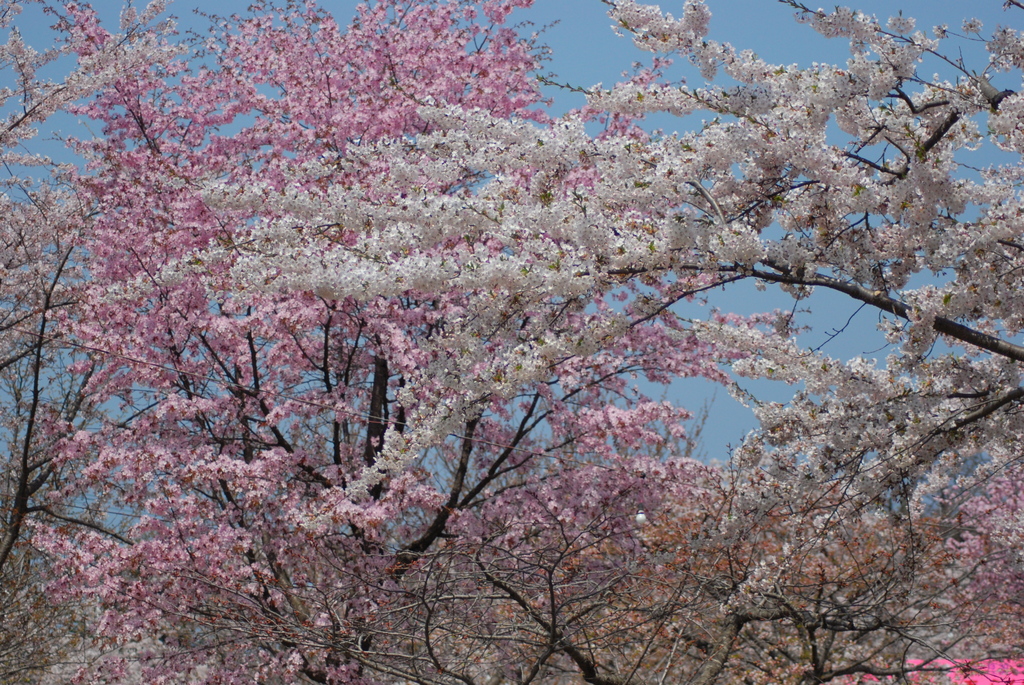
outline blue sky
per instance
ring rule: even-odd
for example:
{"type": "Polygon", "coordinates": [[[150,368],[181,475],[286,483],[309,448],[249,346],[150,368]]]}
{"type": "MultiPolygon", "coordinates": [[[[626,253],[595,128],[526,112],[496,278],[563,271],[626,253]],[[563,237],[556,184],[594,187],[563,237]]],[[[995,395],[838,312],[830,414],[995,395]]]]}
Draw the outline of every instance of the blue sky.
{"type": "MultiPolygon", "coordinates": [[[[545,27],[540,40],[552,49],[551,61],[545,66],[561,81],[588,88],[597,83],[614,84],[634,61],[648,59],[650,55],[637,51],[628,39],[616,36],[601,0],[537,0],[534,7],[513,15],[513,21],[531,22],[525,33],[545,27]]],[[[845,40],[827,40],[793,19],[793,9],[775,0],[706,0],[713,14],[710,38],[752,50],[771,63],[807,65],[816,62],[843,63],[850,54],[845,40]]],[[[999,24],[1024,27],[1024,10],[1002,10],[1002,0],[974,0],[970,2],[943,0],[864,0],[850,6],[884,19],[900,12],[917,20],[917,28],[930,32],[933,25],[944,24],[958,33],[964,19],[976,17],[983,21],[985,36],[999,24]]],[[[718,389],[704,436],[704,452],[712,460],[727,457],[726,444],[736,445],[755,424],[751,413],[729,398],[724,389],[718,389]]],[[[829,342],[822,351],[840,358],[884,356],[875,328],[877,313],[867,310],[857,313],[847,331],[829,342]]],[[[840,296],[816,293],[809,303],[816,309],[801,320],[813,329],[806,337],[806,344],[814,345],[828,341],[830,331],[842,327],[858,308],[840,296]]],[[[751,286],[716,295],[715,306],[743,313],[793,307],[793,300],[776,292],[758,293],[751,286]]],[[[224,15],[245,11],[251,0],[220,0],[216,3],[179,0],[170,4],[169,13],[177,16],[181,30],[202,30],[207,23],[195,14],[196,9],[224,15]]],[[[695,410],[715,392],[701,381],[681,381],[671,389],[672,398],[695,410]]],[[[53,22],[30,9],[17,22],[27,42],[41,49],[49,38],[46,27],[53,22]]],[[[983,70],[987,58],[979,41],[949,41],[950,48],[961,52],[969,69],[983,70]]],[[[765,382],[745,385],[761,398],[782,400],[794,390],[765,382]]],[[[358,4],[352,0],[323,0],[322,4],[344,25],[358,4]]],[[[93,3],[112,30],[116,29],[118,16],[123,5],[119,0],[101,0],[93,3]]],[[[547,93],[555,99],[555,112],[581,105],[581,96],[551,88],[547,93]]],[[[678,121],[665,116],[652,124],[667,131],[683,130],[700,122],[678,121]]],[[[997,88],[1020,89],[1019,75],[998,74],[992,81],[997,88]]],[[[699,75],[682,65],[675,71],[693,85],[700,83],[699,75]]],[[[661,4],[667,12],[681,14],[682,1],[661,4]]],[[[950,71],[935,59],[934,65],[925,65],[925,73],[950,71]]]]}

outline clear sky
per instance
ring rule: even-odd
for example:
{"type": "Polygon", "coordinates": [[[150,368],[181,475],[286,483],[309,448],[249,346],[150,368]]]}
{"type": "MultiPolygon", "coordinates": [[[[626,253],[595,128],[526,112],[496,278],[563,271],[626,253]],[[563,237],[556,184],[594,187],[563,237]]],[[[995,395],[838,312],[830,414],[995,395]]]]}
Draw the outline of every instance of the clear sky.
{"type": "MultiPolygon", "coordinates": [[[[599,0],[535,0],[535,7],[513,15],[513,21],[532,22],[532,27],[523,27],[524,34],[544,28],[540,41],[552,49],[551,61],[545,66],[561,81],[588,88],[596,83],[613,84],[634,61],[648,59],[648,55],[635,50],[629,40],[615,35],[606,12],[608,8],[599,0]]],[[[793,20],[793,9],[775,0],[706,0],[713,14],[710,38],[752,50],[770,63],[808,65],[815,62],[843,63],[850,55],[846,41],[826,39],[793,20]]],[[[940,23],[959,33],[964,19],[978,17],[984,24],[983,36],[1000,24],[1024,28],[1024,10],[1002,10],[1002,0],[863,0],[850,6],[877,16],[881,21],[899,12],[917,19],[917,28],[929,32],[940,23]]],[[[813,329],[806,335],[806,344],[825,344],[823,351],[840,358],[885,356],[875,329],[877,314],[862,310],[844,333],[831,340],[829,332],[842,327],[858,308],[840,296],[816,293],[810,302],[816,309],[801,320],[813,329]]],[[[753,416],[718,388],[704,437],[704,452],[712,459],[725,459],[727,443],[737,444],[754,425],[753,416]]],[[[758,293],[750,286],[715,295],[715,306],[742,313],[794,307],[791,299],[774,292],[758,293]]],[[[205,29],[206,21],[195,14],[196,10],[223,15],[246,11],[250,0],[221,0],[216,1],[172,0],[168,12],[178,17],[180,29],[205,29]]],[[[30,9],[16,22],[28,43],[43,48],[49,38],[45,27],[53,22],[30,9]]],[[[713,394],[706,384],[683,380],[671,390],[674,399],[695,410],[713,394]]],[[[962,40],[954,44],[969,69],[982,71],[988,60],[979,41],[962,40]]],[[[765,382],[745,385],[761,398],[783,400],[794,390],[765,382]]],[[[320,4],[333,13],[342,25],[354,14],[355,0],[322,0],[320,4]]],[[[123,3],[119,0],[99,0],[93,3],[113,31],[123,3]]],[[[582,104],[581,96],[550,88],[556,113],[582,104]]],[[[673,120],[668,117],[653,120],[652,125],[667,131],[687,129],[700,122],[673,120]]],[[[676,72],[694,86],[700,82],[699,76],[682,64],[676,72]]],[[[998,89],[1021,87],[1004,74],[992,79],[998,89]]],[[[661,4],[667,12],[681,14],[682,1],[661,4]]],[[[937,59],[933,65],[925,65],[925,71],[949,72],[937,59]]]]}

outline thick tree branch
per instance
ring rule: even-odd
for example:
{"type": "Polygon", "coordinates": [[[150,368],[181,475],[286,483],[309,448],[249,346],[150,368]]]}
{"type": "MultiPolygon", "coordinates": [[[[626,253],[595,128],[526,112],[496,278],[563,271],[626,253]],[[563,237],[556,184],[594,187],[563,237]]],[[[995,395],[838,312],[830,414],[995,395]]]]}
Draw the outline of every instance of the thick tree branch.
{"type": "MultiPolygon", "coordinates": [[[[788,268],[765,260],[765,265],[776,271],[769,271],[754,269],[748,271],[752,277],[771,282],[827,288],[846,294],[857,300],[907,320],[911,320],[912,308],[880,291],[872,291],[859,285],[820,274],[804,275],[793,272],[788,268]]],[[[976,330],[945,317],[936,317],[932,327],[938,332],[953,338],[1015,361],[1024,362],[1024,347],[976,330]]]]}

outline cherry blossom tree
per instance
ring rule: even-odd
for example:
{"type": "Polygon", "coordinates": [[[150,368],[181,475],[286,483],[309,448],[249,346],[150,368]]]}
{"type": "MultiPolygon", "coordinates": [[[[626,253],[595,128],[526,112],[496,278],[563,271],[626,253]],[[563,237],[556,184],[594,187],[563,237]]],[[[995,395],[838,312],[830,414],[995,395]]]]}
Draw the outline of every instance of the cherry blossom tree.
{"type": "Polygon", "coordinates": [[[893,511],[877,507],[850,507],[841,489],[820,488],[802,505],[793,496],[753,517],[748,511],[757,505],[746,493],[763,491],[763,475],[735,473],[711,482],[703,506],[672,502],[667,519],[651,527],[647,537],[652,547],[668,555],[676,579],[670,586],[688,595],[696,609],[681,614],[668,624],[668,637],[657,648],[676,678],[693,682],[802,683],[847,683],[909,678],[919,683],[951,670],[945,654],[962,653],[986,656],[1006,647],[998,644],[1010,622],[1000,616],[1006,605],[974,589],[972,584],[987,564],[975,558],[957,558],[946,543],[943,518],[927,516],[910,521],[893,511]]]}
{"type": "Polygon", "coordinates": [[[3,485],[0,495],[3,524],[0,542],[0,577],[3,586],[0,639],[0,672],[6,682],[30,682],[67,640],[77,632],[68,628],[69,613],[48,603],[45,592],[46,562],[31,545],[30,521],[40,517],[50,522],[89,524],[89,518],[47,498],[69,474],[55,464],[55,447],[64,434],[60,426],[82,425],[88,416],[87,373],[77,376],[68,372],[72,354],[54,337],[55,321],[71,303],[67,286],[74,277],[69,260],[75,246],[74,205],[63,200],[53,204],[52,192],[45,188],[30,190],[33,202],[15,202],[6,197],[3,229],[3,357],[0,380],[3,396],[3,485]]]}
{"type": "Polygon", "coordinates": [[[1020,473],[1018,468],[1013,468],[998,475],[981,486],[964,492],[955,492],[946,505],[956,511],[955,527],[947,545],[969,563],[981,562],[981,572],[971,580],[969,587],[971,593],[1001,605],[1000,614],[1011,618],[1002,627],[1002,631],[994,635],[993,644],[998,644],[1006,653],[1014,654],[1021,637],[1022,582],[1024,578],[1019,550],[1021,509],[1022,504],[1019,485],[1020,473]]]}
{"type": "MultiPolygon", "coordinates": [[[[504,23],[523,0],[392,2],[365,5],[346,29],[315,5],[257,6],[247,16],[216,20],[190,53],[138,62],[68,111],[98,121],[103,133],[75,144],[88,165],[74,176],[75,196],[90,213],[81,238],[87,273],[61,331],[104,359],[84,385],[105,414],[92,425],[53,422],[55,468],[75,473],[58,492],[66,504],[101,495],[117,526],[52,526],[35,536],[65,571],[48,588],[62,599],[102,605],[96,633],[120,650],[80,671],[89,682],[562,682],[622,685],[684,677],[697,682],[815,682],[933,670],[1006,653],[990,638],[992,606],[960,589],[988,571],[988,556],[955,555],[938,534],[929,499],[962,473],[965,488],[1017,462],[1021,436],[1018,165],[969,174],[956,154],[982,144],[1018,154],[1020,96],[992,85],[1021,67],[1021,38],[1008,28],[991,36],[989,63],[975,67],[948,57],[945,77],[918,73],[923,58],[955,54],[947,28],[925,35],[905,16],[886,22],[846,9],[825,13],[788,2],[813,30],[851,41],[847,65],[777,66],[706,38],[711,12],[690,0],[679,20],[632,1],[610,3],[613,20],[642,48],[696,64],[708,84],[694,88],[668,81],[666,57],[610,90],[593,89],[584,109],[553,119],[542,107],[536,71],[541,52],[504,23]],[[727,384],[731,373],[801,385],[788,404],[753,402],[760,422],[723,472],[666,452],[685,442],[683,407],[656,399],[649,389],[689,375],[727,384]],[[884,363],[833,358],[806,347],[788,313],[741,317],[695,306],[743,280],[780,290],[807,308],[827,289],[877,311],[892,351],[884,363]],[[645,115],[711,113],[699,132],[653,136],[637,125],[645,115]]],[[[115,41],[87,10],[69,6],[65,25],[86,65],[115,41]]]]}
{"type": "MultiPolygon", "coordinates": [[[[73,188],[71,169],[33,151],[34,139],[50,118],[109,82],[112,76],[138,61],[150,63],[159,56],[151,37],[143,28],[161,8],[124,18],[122,31],[101,48],[95,49],[60,81],[40,77],[90,38],[65,33],[58,45],[41,53],[26,44],[15,25],[23,4],[0,2],[0,28],[7,30],[6,42],[0,46],[0,69],[6,85],[0,93],[0,160],[7,175],[0,182],[0,412],[0,656],[0,678],[5,682],[36,682],[53,662],[67,658],[85,634],[83,614],[75,603],[55,605],[46,589],[51,562],[33,544],[32,521],[58,526],[81,526],[103,530],[103,518],[85,500],[64,503],[52,497],[75,474],[58,463],[59,444],[68,432],[88,424],[93,409],[87,388],[93,363],[65,340],[58,323],[75,305],[74,287],[82,280],[82,230],[90,211],[85,198],[73,188]]],[[[60,25],[68,19],[55,9],[51,17],[60,25]]]]}
{"type": "MultiPolygon", "coordinates": [[[[635,528],[623,536],[604,503],[599,512],[580,507],[571,522],[542,527],[543,516],[522,517],[534,524],[525,530],[511,522],[489,527],[487,536],[458,535],[411,571],[393,597],[362,630],[370,644],[359,658],[380,660],[392,676],[428,683],[505,680],[572,681],[575,673],[594,683],[715,682],[769,683],[874,682],[894,678],[923,682],[946,675],[955,663],[939,656],[957,650],[988,654],[1002,634],[993,635],[1002,603],[973,592],[971,584],[982,564],[959,564],[933,521],[918,521],[919,529],[909,530],[888,512],[842,510],[842,504],[826,492],[800,514],[782,508],[751,517],[744,493],[750,482],[697,463],[680,461],[650,469],[665,497],[646,523],[622,522],[635,528]]],[[[992,668],[964,660],[955,664],[969,674],[992,668]]],[[[528,494],[523,510],[536,504],[528,494]]]]}
{"type": "MultiPolygon", "coordinates": [[[[89,280],[81,287],[82,309],[67,321],[68,334],[107,357],[88,385],[105,406],[120,405],[100,427],[79,431],[62,443],[61,464],[80,475],[62,491],[70,499],[102,491],[113,509],[134,517],[116,536],[96,530],[52,530],[47,551],[64,559],[67,576],[51,588],[69,601],[99,601],[109,608],[96,629],[113,644],[159,634],[162,639],[98,661],[82,678],[149,682],[160,677],[338,682],[419,673],[425,655],[403,662],[409,645],[381,628],[397,597],[434,580],[428,570],[464,549],[446,540],[492,545],[526,538],[553,554],[559,541],[592,534],[603,546],[628,545],[633,513],[661,498],[650,453],[669,435],[681,439],[685,409],[645,397],[631,381],[639,375],[656,384],[691,375],[725,381],[718,364],[734,355],[700,341],[671,313],[647,311],[647,286],[690,298],[715,282],[702,276],[632,284],[626,275],[575,285],[579,250],[557,233],[506,235],[494,219],[463,208],[489,179],[485,170],[435,159],[417,149],[421,137],[446,135],[433,110],[449,107],[532,128],[549,120],[538,106],[537,49],[503,25],[517,2],[383,3],[364,8],[346,31],[315,7],[256,8],[250,16],[217,21],[196,62],[161,62],[136,70],[72,111],[102,121],[103,136],[77,145],[90,164],[78,181],[96,216],[88,227],[89,280]],[[351,276],[351,284],[301,282],[307,267],[299,262],[267,279],[259,252],[286,253],[260,234],[268,229],[293,233],[288,242],[351,276]],[[349,215],[295,220],[322,202],[351,205],[349,215]],[[553,528],[587,509],[592,518],[558,537],[553,528]]],[[[571,663],[589,678],[596,665],[581,656],[571,663]]],[[[109,38],[89,24],[96,46],[109,38]]]]}

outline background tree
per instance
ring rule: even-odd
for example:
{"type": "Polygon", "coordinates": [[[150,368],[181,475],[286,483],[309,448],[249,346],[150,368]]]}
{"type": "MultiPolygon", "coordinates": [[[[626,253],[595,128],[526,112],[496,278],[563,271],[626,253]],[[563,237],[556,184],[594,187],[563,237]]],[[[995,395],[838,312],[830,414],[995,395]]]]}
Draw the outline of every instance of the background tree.
{"type": "Polygon", "coordinates": [[[0,127],[0,162],[8,174],[0,185],[0,408],[0,603],[0,680],[7,682],[36,682],[54,662],[67,658],[84,637],[84,618],[77,604],[53,604],[46,589],[51,561],[33,545],[32,522],[104,529],[106,516],[96,509],[91,496],[63,502],[53,497],[76,475],[60,462],[60,442],[70,433],[88,424],[94,410],[87,387],[95,363],[65,339],[58,326],[75,306],[74,286],[82,281],[82,230],[90,211],[86,200],[73,186],[70,169],[32,152],[29,146],[47,120],[81,98],[86,97],[135,60],[153,61],[155,45],[140,27],[161,10],[126,18],[123,34],[112,36],[106,46],[91,46],[90,56],[58,82],[39,76],[89,39],[81,35],[66,35],[60,45],[41,53],[26,45],[13,23],[23,7],[17,2],[1,2],[0,27],[10,31],[0,50],[0,67],[8,85],[0,94],[3,123],[0,127]]]}
{"type": "Polygon", "coordinates": [[[663,655],[671,644],[673,658],[665,666],[670,677],[696,682],[778,683],[869,682],[890,678],[925,681],[930,674],[949,671],[948,654],[969,654],[978,657],[999,653],[999,638],[1013,620],[1004,615],[1005,606],[993,597],[969,589],[986,562],[957,558],[947,546],[941,519],[924,516],[912,520],[885,507],[852,505],[842,489],[821,489],[800,506],[793,497],[765,508],[761,501],[763,474],[719,473],[701,506],[676,503],[645,534],[653,548],[669,556],[674,581],[668,585],[689,597],[693,608],[667,624],[668,634],[656,648],[663,655]]]}

